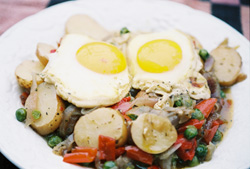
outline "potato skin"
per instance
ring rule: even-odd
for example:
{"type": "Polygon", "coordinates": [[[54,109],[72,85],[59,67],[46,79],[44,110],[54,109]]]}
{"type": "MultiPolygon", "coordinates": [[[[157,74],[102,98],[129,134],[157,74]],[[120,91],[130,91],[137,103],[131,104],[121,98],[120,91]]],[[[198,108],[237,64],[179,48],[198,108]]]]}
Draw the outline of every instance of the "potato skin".
{"type": "Polygon", "coordinates": [[[121,115],[119,111],[109,108],[100,108],[95,110],[89,114],[86,115],[81,117],[78,121],[75,126],[74,133],[74,139],[76,143],[78,146],[89,147],[93,147],[98,148],[98,143],[99,135],[102,135],[111,137],[115,139],[116,139],[116,146],[120,146],[124,145],[127,140],[127,128],[125,124],[124,118],[121,115]]]}
{"type": "MultiPolygon", "coordinates": [[[[20,64],[17,67],[15,71],[16,78],[18,82],[18,84],[22,87],[26,88],[30,88],[32,84],[32,73],[36,73],[36,74],[40,73],[44,68],[44,66],[39,62],[37,61],[28,60],[24,61],[20,64]]],[[[38,84],[42,83],[43,81],[37,74],[36,78],[38,84]]]]}
{"type": "Polygon", "coordinates": [[[35,121],[31,123],[32,128],[37,131],[40,135],[46,135],[56,130],[59,126],[63,117],[63,112],[65,108],[65,107],[64,103],[62,99],[56,95],[55,87],[52,85],[45,82],[44,82],[37,87],[38,93],[37,98],[38,96],[37,107],[37,111],[38,109],[41,113],[41,117],[37,120],[33,120],[35,121]]]}
{"type": "MultiPolygon", "coordinates": [[[[18,83],[20,86],[26,88],[30,88],[32,85],[32,81],[31,81],[24,79],[20,78],[22,77],[16,76],[18,83]]],[[[37,82],[40,84],[42,81],[37,82]]]]}

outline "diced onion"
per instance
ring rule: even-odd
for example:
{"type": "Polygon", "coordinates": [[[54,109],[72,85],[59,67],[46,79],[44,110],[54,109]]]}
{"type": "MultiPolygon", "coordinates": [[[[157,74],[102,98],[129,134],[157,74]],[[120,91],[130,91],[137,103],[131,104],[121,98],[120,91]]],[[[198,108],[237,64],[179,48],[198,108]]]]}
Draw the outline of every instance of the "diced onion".
{"type": "Polygon", "coordinates": [[[162,160],[168,159],[182,144],[180,143],[181,144],[174,145],[168,149],[168,150],[161,154],[159,158],[162,160]]]}

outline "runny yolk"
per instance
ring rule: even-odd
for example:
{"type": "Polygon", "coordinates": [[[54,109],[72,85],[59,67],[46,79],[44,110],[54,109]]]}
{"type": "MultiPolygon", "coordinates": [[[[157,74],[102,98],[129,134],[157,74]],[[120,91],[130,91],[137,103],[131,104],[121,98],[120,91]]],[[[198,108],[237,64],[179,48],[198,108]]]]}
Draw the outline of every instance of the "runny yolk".
{"type": "Polygon", "coordinates": [[[103,74],[115,74],[123,71],[126,67],[126,60],[124,56],[120,50],[116,47],[112,45],[102,42],[94,42],[83,45],[79,48],[76,54],[77,61],[83,66],[95,72],[103,74]]]}
{"type": "Polygon", "coordinates": [[[180,63],[182,58],[182,51],[179,45],[175,42],[170,40],[162,39],[157,39],[159,40],[154,40],[146,43],[142,46],[140,48],[138,51],[137,56],[137,62],[141,68],[145,71],[152,73],[160,73],[168,71],[174,69],[174,67],[180,63]]]}

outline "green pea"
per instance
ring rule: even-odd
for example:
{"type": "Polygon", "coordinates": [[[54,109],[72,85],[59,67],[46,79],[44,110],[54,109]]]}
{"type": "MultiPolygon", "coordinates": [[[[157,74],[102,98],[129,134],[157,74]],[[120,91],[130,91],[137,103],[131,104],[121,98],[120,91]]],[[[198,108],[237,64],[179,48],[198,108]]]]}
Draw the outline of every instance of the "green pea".
{"type": "Polygon", "coordinates": [[[136,120],[138,116],[134,114],[129,114],[127,115],[130,119],[135,120],[136,120]]]}
{"type": "Polygon", "coordinates": [[[195,109],[195,112],[191,114],[191,118],[194,119],[203,120],[204,119],[204,115],[203,114],[199,109],[195,109]]]}
{"type": "Polygon", "coordinates": [[[194,156],[192,160],[189,162],[189,166],[192,167],[199,165],[199,161],[197,157],[198,156],[194,156]]]}
{"type": "Polygon", "coordinates": [[[178,107],[182,106],[182,100],[178,100],[174,102],[174,107],[178,107]]]}
{"type": "Polygon", "coordinates": [[[200,144],[196,149],[196,155],[199,157],[205,157],[208,151],[208,149],[206,145],[200,144]]]}
{"type": "Polygon", "coordinates": [[[110,169],[116,166],[115,162],[111,161],[106,161],[103,166],[103,169],[110,169]]]}
{"type": "Polygon", "coordinates": [[[125,34],[131,32],[126,28],[128,27],[123,27],[120,31],[121,36],[123,34],[125,34]]]}
{"type": "Polygon", "coordinates": [[[41,112],[37,110],[33,110],[35,111],[32,111],[32,115],[35,120],[39,119],[41,116],[41,112]]]}
{"type": "Polygon", "coordinates": [[[212,141],[215,142],[221,141],[222,139],[223,134],[218,130],[217,130],[214,136],[212,141]]]}
{"type": "Polygon", "coordinates": [[[184,136],[188,139],[193,139],[196,135],[197,137],[198,132],[197,128],[195,126],[191,125],[189,126],[187,126],[187,128],[184,132],[184,136]]]}
{"type": "Polygon", "coordinates": [[[52,148],[54,147],[61,142],[62,142],[62,139],[58,136],[54,136],[50,137],[48,141],[48,145],[52,148]]]}
{"type": "Polygon", "coordinates": [[[44,137],[47,142],[48,142],[48,140],[52,137],[56,135],[55,133],[51,133],[45,136],[44,137]]]}
{"type": "Polygon", "coordinates": [[[23,122],[26,118],[27,113],[26,109],[22,108],[17,109],[19,110],[16,110],[15,116],[16,114],[16,119],[21,122],[23,122]]]}
{"type": "Polygon", "coordinates": [[[206,60],[209,56],[209,52],[208,54],[207,50],[203,49],[200,49],[199,54],[201,58],[205,61],[206,61],[206,60]]]}
{"type": "Polygon", "coordinates": [[[182,99],[183,100],[181,96],[175,96],[174,99],[174,107],[179,107],[183,105],[182,103],[182,99]]]}
{"type": "Polygon", "coordinates": [[[226,96],[227,95],[223,92],[225,91],[220,90],[220,94],[221,98],[225,98],[226,96]]]}

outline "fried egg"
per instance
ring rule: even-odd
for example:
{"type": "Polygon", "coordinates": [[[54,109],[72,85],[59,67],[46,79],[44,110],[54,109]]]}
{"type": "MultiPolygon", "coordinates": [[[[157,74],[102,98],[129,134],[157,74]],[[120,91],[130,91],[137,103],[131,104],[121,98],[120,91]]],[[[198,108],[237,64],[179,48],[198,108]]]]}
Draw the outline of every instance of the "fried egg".
{"type": "Polygon", "coordinates": [[[121,100],[128,92],[131,86],[130,84],[131,78],[129,74],[126,59],[123,54],[119,49],[112,45],[104,42],[100,42],[83,35],[71,34],[63,36],[60,46],[57,51],[49,56],[49,62],[41,74],[46,82],[54,84],[58,95],[78,107],[84,107],[89,108],[97,106],[106,106],[111,105],[121,100]]]}
{"type": "Polygon", "coordinates": [[[199,56],[198,56],[190,39],[187,35],[177,30],[169,30],[169,31],[157,33],[151,33],[139,35],[132,39],[128,45],[127,53],[130,65],[131,66],[130,71],[133,76],[132,86],[137,89],[146,90],[146,92],[155,92],[162,95],[168,93],[164,97],[169,97],[174,94],[175,95],[183,93],[187,93],[195,99],[205,99],[210,97],[210,92],[206,80],[199,72],[202,68],[202,63],[199,56]],[[193,84],[199,84],[199,87],[193,84]]]}

